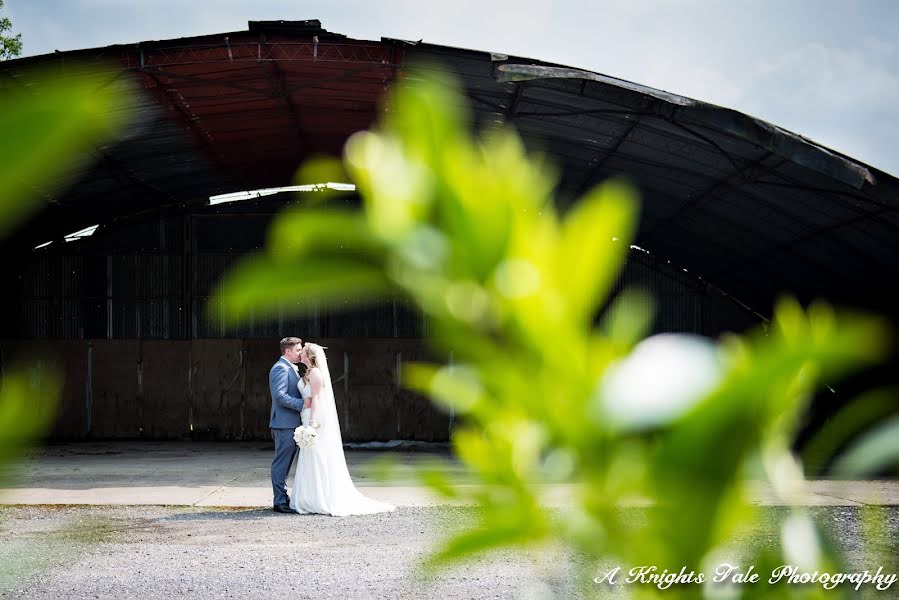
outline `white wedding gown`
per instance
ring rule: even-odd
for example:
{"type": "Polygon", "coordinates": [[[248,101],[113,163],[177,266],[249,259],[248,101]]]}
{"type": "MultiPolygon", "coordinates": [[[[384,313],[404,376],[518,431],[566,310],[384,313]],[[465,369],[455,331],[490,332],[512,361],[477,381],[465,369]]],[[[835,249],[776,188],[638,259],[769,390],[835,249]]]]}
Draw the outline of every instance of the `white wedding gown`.
{"type": "MultiPolygon", "coordinates": [[[[368,514],[393,511],[396,506],[366,497],[357,490],[351,479],[347,468],[327,364],[323,350],[318,350],[322,357],[316,361],[323,372],[323,388],[320,394],[317,418],[320,425],[317,442],[313,448],[300,448],[290,503],[290,507],[300,513],[312,513],[341,516],[368,514]]],[[[301,378],[298,387],[304,399],[311,396],[311,386],[301,378]]],[[[301,414],[303,426],[309,426],[311,409],[304,409],[301,414]]]]}

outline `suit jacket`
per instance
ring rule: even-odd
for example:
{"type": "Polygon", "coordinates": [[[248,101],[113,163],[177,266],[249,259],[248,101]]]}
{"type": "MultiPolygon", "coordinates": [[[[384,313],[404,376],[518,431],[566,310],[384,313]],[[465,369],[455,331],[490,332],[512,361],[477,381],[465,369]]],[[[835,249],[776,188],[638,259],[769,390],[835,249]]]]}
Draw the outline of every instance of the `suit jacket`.
{"type": "Polygon", "coordinates": [[[299,378],[292,364],[282,357],[270,369],[269,379],[272,402],[270,428],[275,429],[293,429],[301,425],[301,411],[303,407],[303,401],[297,386],[299,378]]]}

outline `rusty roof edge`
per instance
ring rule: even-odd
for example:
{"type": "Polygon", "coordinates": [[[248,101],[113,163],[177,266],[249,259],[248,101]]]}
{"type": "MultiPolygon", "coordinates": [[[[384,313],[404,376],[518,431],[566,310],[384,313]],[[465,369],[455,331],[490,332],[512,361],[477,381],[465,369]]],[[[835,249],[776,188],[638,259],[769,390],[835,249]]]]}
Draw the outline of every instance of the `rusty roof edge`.
{"type": "Polygon", "coordinates": [[[626,89],[675,105],[677,113],[691,117],[764,148],[797,164],[823,174],[858,189],[866,183],[876,186],[877,180],[869,167],[799,135],[763,120],[734,110],[609,76],[580,69],[529,64],[507,64],[497,65],[496,78],[498,82],[517,82],[542,79],[582,79],[626,89]]]}

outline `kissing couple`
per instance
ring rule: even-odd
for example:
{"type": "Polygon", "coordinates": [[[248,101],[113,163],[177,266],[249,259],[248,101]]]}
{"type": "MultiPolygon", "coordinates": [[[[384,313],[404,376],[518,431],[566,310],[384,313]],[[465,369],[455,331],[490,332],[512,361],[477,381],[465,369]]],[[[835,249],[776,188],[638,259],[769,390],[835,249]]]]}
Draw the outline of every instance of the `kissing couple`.
{"type": "Polygon", "coordinates": [[[273,511],[280,513],[313,513],[337,516],[368,514],[393,511],[395,506],[366,497],[357,490],[350,477],[346,463],[330,374],[324,347],[314,343],[305,343],[298,337],[286,337],[280,341],[281,358],[270,369],[269,380],[272,401],[270,425],[276,452],[270,469],[274,496],[273,511]],[[295,429],[300,426],[317,428],[317,440],[312,447],[297,448],[294,438],[295,429]],[[288,498],[286,480],[294,458],[298,456],[292,493],[288,498]],[[298,362],[306,366],[305,372],[301,377],[297,366],[298,362]]]}

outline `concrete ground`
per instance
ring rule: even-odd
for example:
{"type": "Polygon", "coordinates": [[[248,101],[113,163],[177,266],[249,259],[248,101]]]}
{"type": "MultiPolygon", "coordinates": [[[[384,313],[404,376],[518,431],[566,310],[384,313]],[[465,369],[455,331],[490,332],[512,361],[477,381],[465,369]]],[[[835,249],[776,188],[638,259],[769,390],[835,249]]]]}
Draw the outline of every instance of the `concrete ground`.
{"type": "MultiPolygon", "coordinates": [[[[31,451],[17,466],[0,469],[0,505],[140,505],[261,508],[271,505],[269,470],[273,446],[264,442],[105,442],[49,446],[31,451]]],[[[404,507],[434,506],[447,503],[419,484],[416,473],[425,465],[438,460],[451,482],[460,485],[473,484],[460,465],[443,452],[349,450],[346,455],[350,472],[356,484],[366,495],[404,507]]],[[[796,502],[810,506],[899,505],[899,480],[856,481],[812,480],[796,502]]],[[[752,500],[761,505],[776,505],[781,503],[767,486],[760,482],[752,485],[752,500]]],[[[564,505],[569,487],[545,486],[548,505],[564,505]]]]}
{"type": "MultiPolygon", "coordinates": [[[[474,483],[446,452],[348,451],[347,456],[352,476],[363,493],[398,505],[396,512],[340,518],[317,515],[280,515],[270,510],[271,494],[268,471],[273,447],[265,443],[86,443],[50,446],[33,451],[14,469],[0,470],[0,522],[0,599],[53,600],[57,599],[240,598],[244,600],[342,598],[413,600],[423,598],[509,599],[626,598],[640,586],[596,584],[593,578],[621,565],[614,563],[591,565],[569,548],[553,544],[524,548],[505,548],[423,575],[420,564],[453,535],[478,525],[474,507],[446,505],[417,483],[417,473],[430,461],[440,460],[450,481],[464,486],[474,483]],[[383,469],[383,460],[394,458],[393,468],[383,469]]],[[[836,540],[848,571],[853,573],[881,567],[889,573],[899,573],[899,481],[812,481],[801,499],[829,539],[836,540]],[[881,530],[872,536],[870,519],[880,518],[881,530]],[[860,504],[893,504],[870,512],[860,504]]],[[[777,548],[789,507],[769,506],[754,527],[745,531],[719,560],[739,565],[752,560],[742,553],[752,547],[777,548]]],[[[550,503],[563,507],[570,489],[563,486],[545,486],[550,503]]],[[[896,588],[881,592],[869,585],[857,597],[852,587],[844,586],[851,597],[888,598],[896,588]]],[[[769,488],[753,486],[756,503],[777,505],[769,488]]],[[[628,512],[637,527],[644,519],[640,510],[628,512]]],[[[551,519],[560,510],[549,508],[551,519]]]]}

